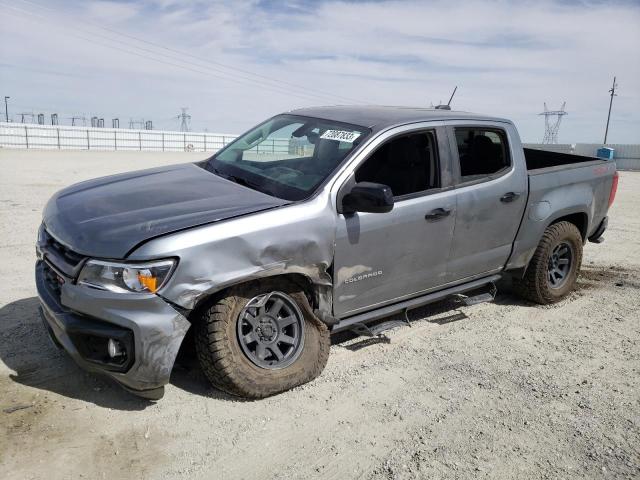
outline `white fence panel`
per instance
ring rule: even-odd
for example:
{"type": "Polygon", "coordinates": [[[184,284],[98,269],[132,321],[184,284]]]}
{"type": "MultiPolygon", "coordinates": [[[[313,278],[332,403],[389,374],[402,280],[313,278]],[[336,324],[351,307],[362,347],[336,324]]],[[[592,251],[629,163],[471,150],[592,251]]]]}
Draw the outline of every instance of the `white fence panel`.
{"type": "Polygon", "coordinates": [[[0,122],[0,148],[79,150],[126,151],[181,151],[214,152],[220,149],[236,138],[236,135],[225,134],[145,130],[64,126],[54,126],[0,122]]]}

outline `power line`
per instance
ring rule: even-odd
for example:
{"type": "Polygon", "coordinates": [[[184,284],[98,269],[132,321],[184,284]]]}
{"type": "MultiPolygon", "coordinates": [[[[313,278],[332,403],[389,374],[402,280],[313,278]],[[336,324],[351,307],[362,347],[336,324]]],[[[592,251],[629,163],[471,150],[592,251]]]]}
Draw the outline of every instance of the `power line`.
{"type": "MultiPolygon", "coordinates": [[[[293,83],[259,74],[242,69],[229,65],[194,55],[187,52],[165,46],[156,42],[152,42],[126,33],[91,22],[86,21],[84,22],[103,30],[153,46],[168,51],[176,53],[180,55],[189,57],[227,69],[251,75],[261,79],[303,90],[305,92],[309,90],[308,87],[298,85],[293,83]]],[[[350,102],[359,103],[369,103],[317,89],[315,89],[316,92],[324,94],[331,98],[341,98],[350,102]]],[[[54,12],[58,11],[47,7],[38,3],[27,0],[18,0],[25,3],[54,12]]],[[[67,10],[66,13],[72,13],[67,10]]]]}
{"type": "MultiPolygon", "coordinates": [[[[153,46],[179,55],[193,58],[203,62],[250,75],[262,79],[250,78],[245,75],[231,74],[219,68],[198,64],[173,55],[169,55],[170,59],[189,65],[213,71],[227,76],[223,77],[166,61],[166,60],[148,56],[112,45],[97,42],[92,38],[87,38],[77,34],[65,31],[64,33],[81,38],[92,43],[146,58],[151,60],[208,75],[213,77],[236,82],[240,79],[244,83],[249,82],[262,88],[305,99],[319,99],[323,101],[338,99],[344,99],[354,103],[366,103],[332,93],[314,90],[316,93],[305,87],[284,81],[275,79],[210,60],[185,52],[171,48],[89,22],[84,22],[93,25],[97,28],[153,46]],[[301,91],[291,93],[291,87],[301,91]],[[272,84],[265,84],[264,80],[272,84]]],[[[154,55],[161,55],[158,51],[131,44],[118,39],[103,35],[97,34],[93,31],[76,27],[75,30],[82,31],[90,35],[100,37],[108,41],[117,43],[154,55]]],[[[5,6],[23,14],[47,20],[48,18],[30,11],[5,5],[5,6]]],[[[42,9],[57,12],[57,11],[26,0],[19,0],[42,9]]],[[[167,56],[165,52],[161,54],[167,56]]]]}
{"type": "MultiPolygon", "coordinates": [[[[209,73],[209,72],[189,67],[153,57],[108,44],[96,41],[95,40],[73,32],[64,31],[64,33],[97,45],[109,48],[125,53],[164,64],[201,74],[210,77],[222,79],[222,80],[238,82],[238,79],[229,78],[209,73]]],[[[293,96],[308,101],[314,97],[311,94],[303,96],[298,94],[282,90],[275,90],[275,87],[260,85],[261,88],[265,88],[289,96],[293,96]]],[[[0,5],[10,8],[17,11],[21,14],[39,18],[46,21],[35,19],[41,23],[48,23],[45,17],[35,14],[0,3],[0,5]]],[[[241,78],[239,81],[242,82],[241,78]]],[[[10,14],[10,12],[5,12],[10,14]]]]}

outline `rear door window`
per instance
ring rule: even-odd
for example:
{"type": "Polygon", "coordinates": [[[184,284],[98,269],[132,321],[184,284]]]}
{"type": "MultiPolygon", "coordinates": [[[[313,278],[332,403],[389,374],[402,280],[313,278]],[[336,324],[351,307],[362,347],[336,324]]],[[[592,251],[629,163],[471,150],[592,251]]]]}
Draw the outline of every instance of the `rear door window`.
{"type": "Polygon", "coordinates": [[[511,165],[511,160],[505,132],[499,129],[487,129],[472,127],[457,127],[455,131],[455,135],[460,165],[461,182],[473,181],[501,174],[507,171],[511,165]]]}

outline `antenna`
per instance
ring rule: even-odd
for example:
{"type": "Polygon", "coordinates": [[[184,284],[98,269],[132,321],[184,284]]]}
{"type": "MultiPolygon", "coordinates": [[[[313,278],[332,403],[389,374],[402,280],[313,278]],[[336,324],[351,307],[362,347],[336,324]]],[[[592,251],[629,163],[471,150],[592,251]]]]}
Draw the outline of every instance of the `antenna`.
{"type": "Polygon", "coordinates": [[[607,141],[608,132],[611,112],[612,108],[613,97],[618,95],[615,93],[617,85],[616,82],[616,77],[614,76],[612,87],[609,91],[610,95],[610,102],[607,120],[605,134],[603,143],[606,145],[607,141]]]}
{"type": "Polygon", "coordinates": [[[450,104],[457,90],[457,86],[456,86],[453,91],[447,104],[440,104],[436,106],[435,105],[435,109],[446,110],[451,110],[450,104]]]}
{"type": "Polygon", "coordinates": [[[544,106],[544,111],[538,115],[545,115],[545,132],[542,144],[558,144],[558,132],[563,115],[569,114],[564,110],[567,102],[564,102],[559,110],[553,111],[549,111],[545,101],[544,106]],[[557,117],[554,122],[553,117],[557,117]]]}
{"type": "Polygon", "coordinates": [[[456,86],[453,91],[449,100],[447,104],[447,106],[450,106],[452,100],[457,90],[457,86],[456,86]]]}

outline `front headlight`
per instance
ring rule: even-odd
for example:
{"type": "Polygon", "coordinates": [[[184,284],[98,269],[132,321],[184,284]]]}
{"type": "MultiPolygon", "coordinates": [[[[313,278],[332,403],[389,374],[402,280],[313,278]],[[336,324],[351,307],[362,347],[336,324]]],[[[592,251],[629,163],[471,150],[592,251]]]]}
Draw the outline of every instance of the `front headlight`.
{"type": "Polygon", "coordinates": [[[160,289],[169,277],[175,267],[176,261],[171,259],[140,263],[118,263],[95,260],[88,260],[79,274],[78,284],[86,285],[91,287],[123,293],[131,292],[136,293],[154,293],[160,289]]]}

